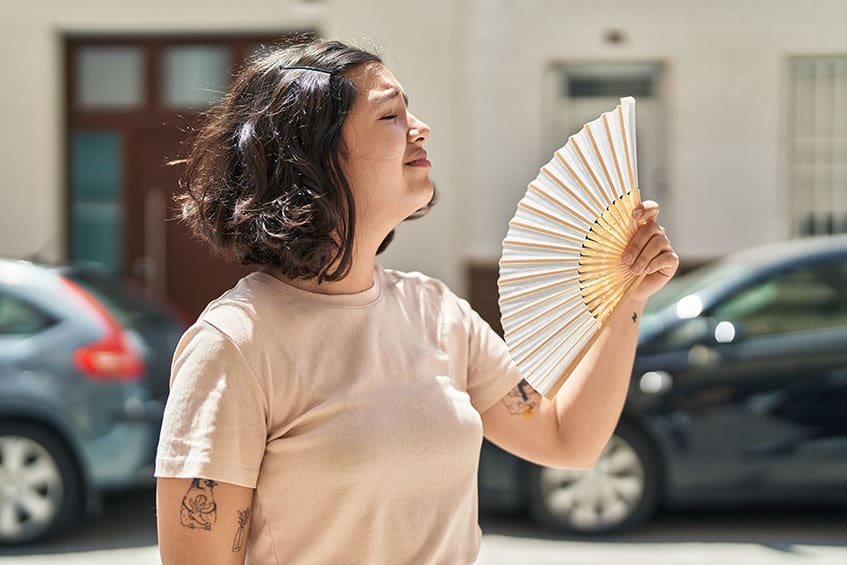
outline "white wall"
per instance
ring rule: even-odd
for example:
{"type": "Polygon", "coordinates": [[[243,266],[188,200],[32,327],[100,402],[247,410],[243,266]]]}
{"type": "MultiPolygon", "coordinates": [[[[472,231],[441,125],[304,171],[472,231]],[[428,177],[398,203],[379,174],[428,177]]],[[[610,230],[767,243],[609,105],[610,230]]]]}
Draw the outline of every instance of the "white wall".
{"type": "MultiPolygon", "coordinates": [[[[552,61],[656,60],[665,63],[666,139],[670,201],[664,202],[663,217],[684,260],[708,259],[743,246],[790,237],[784,139],[785,131],[787,57],[795,55],[847,54],[847,3],[834,0],[714,0],[707,2],[692,0],[595,0],[589,3],[570,0],[534,0],[517,3],[507,0],[475,0],[469,18],[471,131],[469,163],[472,174],[468,197],[474,204],[468,253],[475,257],[496,258],[508,222],[526,186],[549,155],[538,132],[542,131],[542,85],[546,65],[552,61]],[[619,29],[626,35],[623,44],[609,44],[602,38],[608,29],[619,29]]],[[[641,189],[650,198],[650,186],[641,189]]]]}
{"type": "Polygon", "coordinates": [[[452,177],[456,161],[451,143],[454,128],[454,77],[461,74],[463,48],[452,39],[462,35],[464,4],[443,0],[430,0],[414,17],[388,0],[240,0],[146,0],[142,2],[106,0],[55,0],[15,4],[15,10],[5,10],[0,25],[0,64],[4,70],[3,87],[0,91],[0,118],[4,132],[0,148],[0,256],[28,256],[39,251],[46,260],[62,259],[64,244],[64,142],[62,37],[67,33],[191,33],[202,32],[241,33],[314,29],[326,37],[335,37],[381,48],[389,64],[411,95],[412,109],[434,129],[429,145],[434,177],[442,193],[442,202],[427,219],[402,227],[382,263],[407,270],[417,269],[442,278],[461,292],[460,249],[454,242],[458,237],[452,217],[455,199],[452,177]]]}
{"type": "Polygon", "coordinates": [[[431,0],[425,4],[384,0],[149,0],[142,2],[106,0],[42,1],[17,4],[0,19],[0,66],[5,72],[0,98],[0,255],[24,256],[40,250],[49,258],[60,258],[64,247],[62,34],[67,33],[245,32],[310,28],[346,40],[372,39],[410,94],[412,110],[433,128],[428,148],[442,200],[427,219],[402,226],[383,263],[403,269],[418,269],[447,280],[460,294],[463,290],[463,261],[470,257],[496,261],[513,207],[547,156],[541,133],[544,70],[551,61],[656,60],[666,63],[665,92],[670,199],[664,203],[664,219],[683,257],[692,260],[709,258],[746,245],[789,236],[784,143],[786,59],[792,55],[847,54],[847,3],[836,0],[711,0],[598,0],[588,3],[571,0],[431,0]],[[616,46],[602,39],[610,27],[624,31],[626,41],[616,46]]]}
{"type": "Polygon", "coordinates": [[[419,3],[378,0],[335,0],[326,30],[326,36],[355,41],[359,37],[366,36],[378,42],[385,61],[409,95],[411,112],[431,127],[431,135],[426,145],[429,159],[433,164],[431,175],[439,194],[438,203],[425,218],[398,227],[394,242],[381,259],[383,264],[404,270],[417,270],[441,278],[457,292],[464,293],[464,281],[462,266],[464,244],[468,238],[460,208],[464,183],[465,146],[462,142],[467,126],[461,115],[461,103],[467,89],[465,75],[467,48],[465,35],[466,23],[466,1],[442,0],[419,3]]]}

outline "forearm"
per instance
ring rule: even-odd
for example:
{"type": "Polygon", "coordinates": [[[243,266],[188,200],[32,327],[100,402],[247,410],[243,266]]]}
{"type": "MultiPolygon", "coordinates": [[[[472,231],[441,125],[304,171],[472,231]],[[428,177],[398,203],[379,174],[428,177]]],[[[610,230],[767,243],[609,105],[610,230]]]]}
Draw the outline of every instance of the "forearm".
{"type": "Polygon", "coordinates": [[[553,401],[561,445],[579,467],[593,466],[613,432],[620,416],[628,392],[637,341],[639,324],[645,304],[632,300],[622,302],[608,321],[600,336],[569,377],[553,401]]]}
{"type": "Polygon", "coordinates": [[[519,386],[482,414],[486,437],[511,452],[541,465],[571,468],[589,468],[595,464],[616,426],[627,396],[637,341],[640,320],[646,301],[672,277],[679,264],[679,258],[673,250],[664,229],[655,223],[659,210],[656,202],[646,201],[632,214],[640,225],[622,256],[622,260],[641,281],[626,300],[620,304],[587,354],[571,373],[553,400],[549,401],[527,386],[519,386]],[[512,409],[517,402],[524,410],[512,409]],[[516,419],[515,413],[523,415],[516,419]]]}

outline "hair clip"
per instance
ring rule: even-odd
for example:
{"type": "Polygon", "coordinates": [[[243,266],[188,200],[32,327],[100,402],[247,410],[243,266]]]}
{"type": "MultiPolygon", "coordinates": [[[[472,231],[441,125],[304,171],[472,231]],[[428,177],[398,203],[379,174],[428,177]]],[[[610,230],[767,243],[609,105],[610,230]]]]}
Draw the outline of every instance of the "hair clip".
{"type": "Polygon", "coordinates": [[[281,69],[294,70],[307,70],[324,73],[330,75],[331,75],[331,71],[329,71],[315,67],[307,66],[291,65],[293,66],[282,66],[281,69]]]}

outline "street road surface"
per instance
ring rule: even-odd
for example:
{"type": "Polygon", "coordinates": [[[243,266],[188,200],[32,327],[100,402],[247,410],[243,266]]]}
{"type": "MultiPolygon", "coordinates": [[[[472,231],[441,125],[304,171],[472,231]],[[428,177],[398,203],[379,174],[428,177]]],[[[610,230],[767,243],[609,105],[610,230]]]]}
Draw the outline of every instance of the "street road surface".
{"type": "MultiPolygon", "coordinates": [[[[847,565],[847,507],[822,510],[782,508],[766,510],[730,510],[694,512],[665,512],[644,528],[630,534],[600,538],[569,537],[540,530],[522,516],[482,516],[484,535],[479,565],[781,565],[847,565]]],[[[146,491],[107,499],[102,517],[90,520],[58,539],[27,548],[0,548],[0,565],[159,565],[155,528],[153,492],[146,491]]]]}

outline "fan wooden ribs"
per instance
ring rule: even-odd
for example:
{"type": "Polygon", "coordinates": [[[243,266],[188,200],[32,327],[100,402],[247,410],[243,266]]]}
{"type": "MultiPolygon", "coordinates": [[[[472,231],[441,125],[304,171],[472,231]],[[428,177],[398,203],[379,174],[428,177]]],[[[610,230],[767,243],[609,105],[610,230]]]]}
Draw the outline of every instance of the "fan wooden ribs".
{"type": "Polygon", "coordinates": [[[501,315],[507,345],[524,378],[538,391],[552,398],[600,334],[606,322],[617,306],[640,281],[620,259],[637,227],[630,213],[641,203],[637,178],[634,98],[624,98],[619,106],[586,125],[560,148],[529,185],[517,208],[504,241],[498,281],[501,315]]]}

